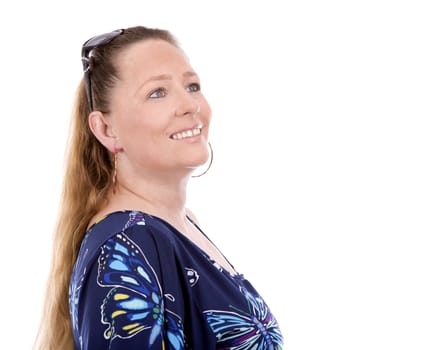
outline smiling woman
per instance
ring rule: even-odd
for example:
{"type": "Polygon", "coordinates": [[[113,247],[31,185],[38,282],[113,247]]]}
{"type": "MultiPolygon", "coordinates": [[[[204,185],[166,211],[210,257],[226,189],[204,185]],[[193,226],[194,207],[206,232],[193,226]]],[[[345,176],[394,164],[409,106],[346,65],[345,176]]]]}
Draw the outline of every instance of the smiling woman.
{"type": "Polygon", "coordinates": [[[52,268],[48,285],[46,310],[38,340],[39,349],[225,349],[282,349],[283,340],[277,321],[257,291],[229,262],[205,234],[195,217],[186,205],[188,181],[194,170],[209,159],[209,128],[211,120],[211,109],[201,90],[198,76],[170,33],[164,30],[133,27],[97,36],[87,41],[82,50],[84,77],[79,87],[64,185],[62,205],[54,244],[52,268]]]}
{"type": "MultiPolygon", "coordinates": [[[[182,52],[175,46],[163,40],[154,39],[137,42],[118,54],[116,58],[119,63],[119,82],[112,90],[109,105],[110,111],[105,114],[98,110],[92,112],[89,119],[92,131],[104,147],[117,156],[119,167],[119,175],[122,179],[121,186],[130,187],[128,182],[134,182],[134,166],[139,174],[145,174],[137,177],[145,182],[147,173],[152,177],[173,176],[180,178],[189,175],[190,171],[204,163],[208,157],[208,130],[211,117],[211,110],[200,89],[199,79],[182,52]]],[[[152,196],[153,190],[144,190],[148,198],[152,196]]]]}

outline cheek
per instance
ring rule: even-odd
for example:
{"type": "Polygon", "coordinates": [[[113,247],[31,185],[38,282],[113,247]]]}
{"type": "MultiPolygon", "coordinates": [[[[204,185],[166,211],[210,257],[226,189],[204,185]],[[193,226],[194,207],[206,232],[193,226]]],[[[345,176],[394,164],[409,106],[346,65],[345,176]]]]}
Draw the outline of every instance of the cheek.
{"type": "Polygon", "coordinates": [[[126,138],[131,141],[131,138],[136,138],[148,141],[155,140],[161,138],[165,135],[164,129],[165,130],[164,126],[154,122],[143,120],[144,121],[139,121],[128,126],[128,130],[126,138]]]}
{"type": "Polygon", "coordinates": [[[143,102],[137,101],[129,103],[125,103],[124,108],[120,109],[118,114],[119,124],[119,128],[126,134],[131,133],[138,134],[142,133],[153,134],[159,133],[164,128],[167,121],[162,110],[158,108],[148,108],[143,102]]]}
{"type": "Polygon", "coordinates": [[[117,137],[119,140],[120,146],[126,149],[136,149],[151,142],[155,140],[160,133],[157,125],[150,120],[129,116],[126,118],[122,118],[118,126],[118,133],[117,137]]]}

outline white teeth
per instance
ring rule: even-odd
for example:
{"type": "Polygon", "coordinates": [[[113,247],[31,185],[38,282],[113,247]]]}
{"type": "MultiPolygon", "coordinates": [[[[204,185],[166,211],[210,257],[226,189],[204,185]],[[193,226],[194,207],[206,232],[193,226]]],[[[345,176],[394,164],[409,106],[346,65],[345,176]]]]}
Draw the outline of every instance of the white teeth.
{"type": "Polygon", "coordinates": [[[175,140],[180,140],[189,137],[191,137],[199,135],[201,132],[201,127],[199,127],[192,129],[188,130],[178,133],[172,135],[171,138],[175,140]]]}

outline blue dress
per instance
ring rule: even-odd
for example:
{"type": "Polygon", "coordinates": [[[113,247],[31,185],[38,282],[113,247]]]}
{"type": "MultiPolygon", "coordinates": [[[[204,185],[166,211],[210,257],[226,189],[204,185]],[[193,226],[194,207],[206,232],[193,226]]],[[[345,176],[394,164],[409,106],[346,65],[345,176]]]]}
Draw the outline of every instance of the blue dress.
{"type": "Polygon", "coordinates": [[[202,350],[223,349],[268,349],[283,349],[283,339],[276,320],[263,300],[249,282],[240,274],[233,275],[217,264],[200,248],[163,219],[137,211],[121,211],[107,215],[89,229],[81,245],[71,278],[69,292],[70,313],[76,349],[98,350],[139,349],[173,350],[186,349],[202,350]]]}

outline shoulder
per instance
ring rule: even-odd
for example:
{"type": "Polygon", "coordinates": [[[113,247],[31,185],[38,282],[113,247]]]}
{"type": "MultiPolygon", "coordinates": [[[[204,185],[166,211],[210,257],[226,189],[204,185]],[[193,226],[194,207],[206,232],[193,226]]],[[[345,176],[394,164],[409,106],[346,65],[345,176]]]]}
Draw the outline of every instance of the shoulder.
{"type": "MultiPolygon", "coordinates": [[[[94,262],[98,268],[97,282],[102,286],[120,285],[133,288],[143,293],[154,290],[170,287],[182,278],[182,262],[180,258],[179,245],[173,227],[161,219],[142,212],[135,211],[127,213],[127,218],[119,223],[124,226],[120,231],[109,236],[101,245],[96,248],[94,262]]],[[[172,289],[180,288],[176,286],[172,289]]]]}
{"type": "Polygon", "coordinates": [[[149,214],[138,211],[123,210],[125,211],[115,211],[103,216],[93,223],[86,234],[85,238],[89,238],[89,240],[104,240],[118,233],[125,233],[129,234],[135,232],[143,232],[146,234],[155,234],[160,235],[165,234],[169,235],[172,230],[172,226],[165,221],[149,214]]]}
{"type": "Polygon", "coordinates": [[[170,250],[174,249],[175,241],[171,226],[168,223],[150,215],[139,211],[117,211],[108,214],[96,221],[87,232],[81,246],[79,253],[79,259],[85,263],[98,254],[104,248],[113,243],[117,247],[123,247],[122,243],[135,246],[142,250],[150,250],[151,254],[156,250],[170,250]]]}
{"type": "Polygon", "coordinates": [[[97,274],[92,272],[91,277],[96,276],[98,284],[102,286],[111,285],[111,279],[122,274],[128,275],[134,273],[138,276],[142,274],[150,280],[163,281],[178,277],[176,264],[180,264],[179,259],[173,258],[179,255],[179,244],[174,233],[168,223],[148,214],[136,211],[125,211],[111,213],[92,226],[85,237],[79,252],[72,276],[72,281],[79,283],[84,277],[86,271],[97,271],[97,274]]]}
{"type": "MultiPolygon", "coordinates": [[[[153,328],[153,335],[160,331],[160,325],[156,318],[166,302],[162,301],[164,290],[173,291],[179,298],[183,277],[173,265],[175,260],[170,259],[169,250],[173,249],[167,225],[147,214],[135,211],[113,212],[93,225],[85,238],[85,244],[79,255],[80,263],[75,266],[70,288],[70,305],[75,327],[90,343],[101,344],[90,348],[121,347],[113,344],[125,344],[125,348],[133,348],[137,342],[142,341],[146,344],[149,332],[140,332],[140,336],[134,337],[140,330],[153,328]],[[93,336],[92,330],[101,329],[105,324],[107,328],[103,338],[93,336]],[[134,321],[147,314],[155,315],[151,317],[145,317],[135,330],[134,321]]],[[[151,335],[150,341],[155,341],[155,337],[151,335]]]]}

